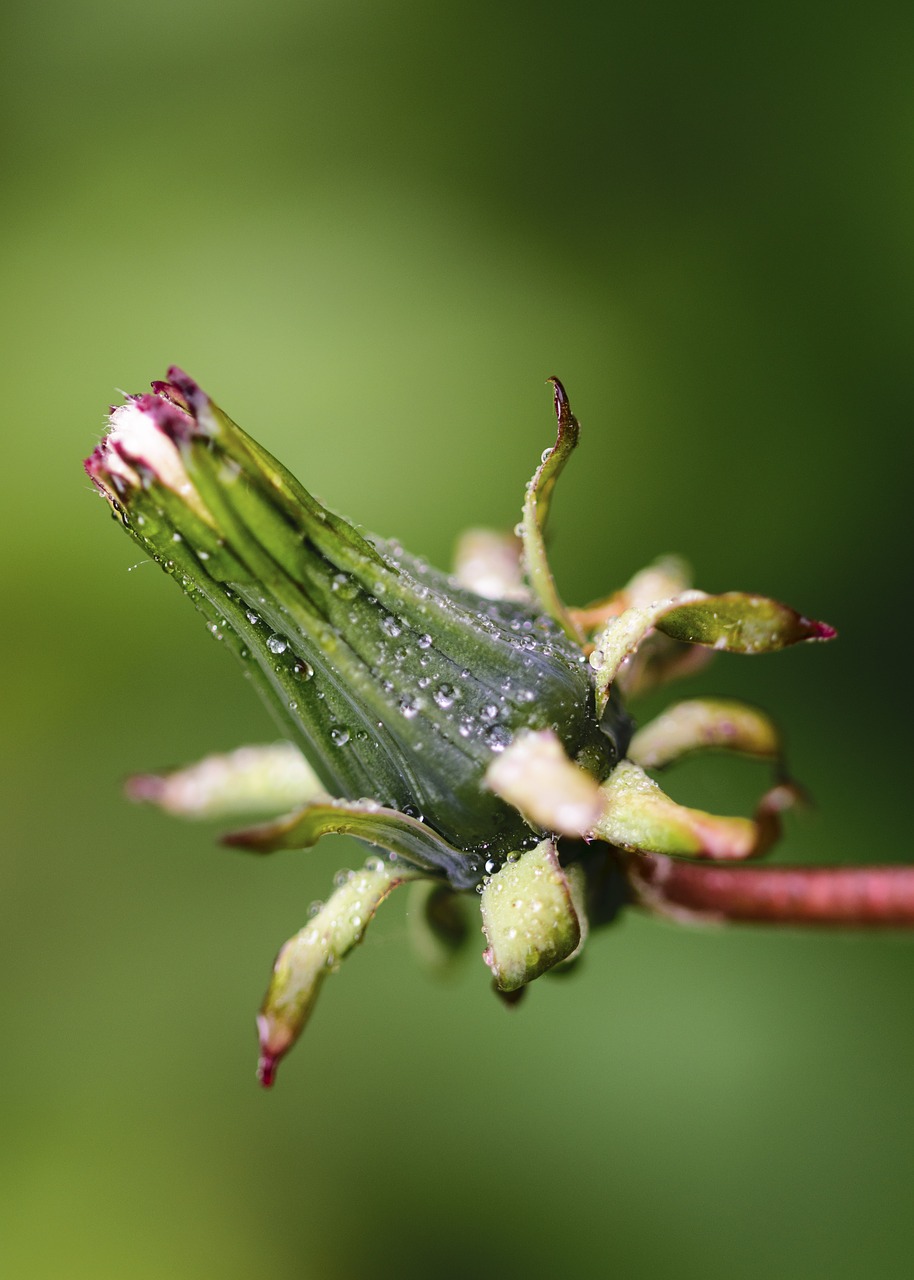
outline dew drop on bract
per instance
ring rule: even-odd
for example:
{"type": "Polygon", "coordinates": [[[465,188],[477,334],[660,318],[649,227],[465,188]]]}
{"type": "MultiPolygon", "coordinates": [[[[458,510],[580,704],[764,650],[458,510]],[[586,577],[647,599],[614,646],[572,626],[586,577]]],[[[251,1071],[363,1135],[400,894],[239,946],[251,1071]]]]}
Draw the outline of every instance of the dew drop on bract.
{"type": "Polygon", "coordinates": [[[456,691],[452,685],[445,683],[439,686],[434,692],[434,700],[439,707],[446,709],[453,705],[456,695],[456,691]]]}
{"type": "Polygon", "coordinates": [[[498,725],[493,725],[486,729],[483,734],[483,739],[491,751],[496,752],[502,752],[509,744],[511,740],[511,736],[508,730],[504,726],[498,725]]]}

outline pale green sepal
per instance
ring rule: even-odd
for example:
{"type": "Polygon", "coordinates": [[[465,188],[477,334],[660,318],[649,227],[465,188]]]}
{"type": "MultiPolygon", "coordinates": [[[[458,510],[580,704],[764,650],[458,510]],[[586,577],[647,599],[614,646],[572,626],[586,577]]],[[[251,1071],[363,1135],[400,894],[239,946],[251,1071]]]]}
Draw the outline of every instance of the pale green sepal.
{"type": "Polygon", "coordinates": [[[343,958],[362,940],[365,928],[383,899],[399,884],[422,873],[402,866],[388,866],[374,859],[361,870],[351,873],[303,929],[283,945],[275,961],[272,979],[257,1021],[261,1050],[257,1076],[266,1087],[272,1084],[277,1064],[300,1036],[309,1018],[324,978],[338,968],[343,958]]]}
{"type": "Polygon", "coordinates": [[[423,822],[367,799],[358,801],[330,800],[310,804],[299,810],[270,822],[257,825],[222,837],[224,844],[264,853],[285,849],[310,848],[327,834],[348,834],[386,850],[395,858],[401,858],[427,873],[446,876],[455,888],[470,888],[479,878],[477,867],[423,822]]]}
{"type": "Polygon", "coordinates": [[[501,755],[495,758],[485,776],[486,785],[519,810],[533,827],[564,835],[581,836],[589,834],[602,813],[604,801],[599,785],[593,776],[569,759],[557,735],[551,730],[520,732],[501,755]]]}
{"type": "Polygon", "coordinates": [[[503,991],[514,991],[538,977],[574,952],[581,938],[581,927],[566,877],[559,863],[555,845],[546,840],[506,865],[484,883],[481,896],[483,928],[488,944],[482,956],[493,973],[496,986],[503,991]]]}
{"type": "Polygon", "coordinates": [[[709,595],[699,591],[688,591],[642,608],[631,608],[608,623],[596,642],[589,661],[596,672],[597,711],[600,715],[607,704],[610,688],[624,661],[633,653],[654,627],[678,641],[707,646],[717,650],[747,654],[771,652],[805,640],[831,639],[836,632],[829,625],[804,617],[790,608],[768,598],[740,593],[709,595]]]}
{"type": "Polygon", "coordinates": [[[244,746],[230,753],[210,755],[191,765],[171,771],[133,776],[126,782],[125,789],[130,799],[154,804],[173,816],[196,819],[211,819],[247,813],[269,813],[328,797],[316,775],[297,748],[287,741],[272,744],[244,746]]]}
{"type": "Polygon", "coordinates": [[[557,479],[578,442],[580,429],[578,421],[572,413],[565,391],[558,379],[551,377],[558,428],[555,446],[544,452],[541,463],[527,486],[520,527],[526,575],[534,594],[547,614],[555,620],[575,643],[582,643],[581,633],[558,595],[549,564],[545,546],[544,535],[552,493],[557,479]]]}
{"type": "Polygon", "coordinates": [[[516,535],[484,528],[470,528],[460,535],[454,553],[454,576],[459,586],[474,592],[485,599],[530,602],[531,594],[523,580],[521,556],[522,544],[516,535]]]}
{"type": "Polygon", "coordinates": [[[646,769],[660,769],[693,753],[708,750],[722,750],[775,761],[781,756],[781,744],[777,728],[769,717],[760,710],[735,700],[723,699],[691,699],[676,703],[634,734],[627,753],[629,759],[646,769]]]}
{"type": "Polygon", "coordinates": [[[430,969],[441,972],[451,968],[469,934],[468,903],[466,895],[458,893],[439,881],[419,880],[410,886],[407,913],[407,926],[414,951],[422,963],[430,969]]]}
{"type": "Polygon", "coordinates": [[[759,853],[760,830],[754,821],[740,817],[723,817],[684,807],[675,802],[636,764],[626,760],[620,763],[602,786],[607,806],[593,831],[596,837],[623,848],[676,855],[720,859],[745,859],[759,853]]]}

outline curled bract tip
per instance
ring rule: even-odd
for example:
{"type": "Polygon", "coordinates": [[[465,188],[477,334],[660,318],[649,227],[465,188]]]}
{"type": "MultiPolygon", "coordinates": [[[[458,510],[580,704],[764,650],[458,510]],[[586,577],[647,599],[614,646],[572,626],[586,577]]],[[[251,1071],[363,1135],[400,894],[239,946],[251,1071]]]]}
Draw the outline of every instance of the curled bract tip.
{"type": "Polygon", "coordinates": [[[260,1014],[257,1018],[257,1026],[260,1049],[257,1068],[257,1080],[265,1088],[271,1088],[275,1081],[278,1065],[293,1042],[293,1038],[277,1024],[276,1020],[267,1014],[260,1014]]]}

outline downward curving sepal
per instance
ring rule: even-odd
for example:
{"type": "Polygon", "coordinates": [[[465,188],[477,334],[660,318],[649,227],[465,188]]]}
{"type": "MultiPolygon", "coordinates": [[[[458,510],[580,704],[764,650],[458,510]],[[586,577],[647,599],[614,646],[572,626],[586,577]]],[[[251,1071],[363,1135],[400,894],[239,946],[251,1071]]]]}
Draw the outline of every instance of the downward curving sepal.
{"type": "Polygon", "coordinates": [[[597,640],[590,661],[596,673],[598,715],[607,705],[611,686],[623,664],[636,650],[654,628],[676,640],[741,654],[772,652],[802,641],[832,639],[836,633],[830,625],[807,618],[790,608],[768,598],[740,593],[709,595],[699,591],[686,591],[677,596],[642,607],[633,607],[609,622],[597,640]]]}
{"type": "Polygon", "coordinates": [[[496,986],[502,991],[516,991],[573,954],[579,943],[582,930],[569,884],[559,863],[555,845],[547,839],[504,867],[484,883],[481,898],[483,928],[488,945],[482,956],[492,971],[496,986]]]}
{"type": "Polygon", "coordinates": [[[191,765],[175,770],[132,776],[124,786],[130,799],[155,805],[173,816],[197,819],[209,819],[247,813],[272,812],[326,797],[319,780],[296,747],[290,743],[281,742],[269,745],[241,747],[230,753],[211,755],[191,765]]]}
{"type": "Polygon", "coordinates": [[[261,853],[313,847],[323,836],[330,834],[352,835],[389,852],[393,859],[402,859],[429,875],[447,878],[454,888],[463,889],[474,886],[482,876],[482,869],[478,863],[468,859],[423,822],[370,800],[354,801],[329,800],[308,805],[302,809],[272,821],[231,833],[223,837],[223,843],[261,853]]]}
{"type": "Polygon", "coordinates": [[[275,961],[272,979],[257,1021],[260,1046],[258,1078],[266,1088],[273,1083],[278,1063],[300,1036],[310,1016],[324,979],[338,968],[343,958],[362,940],[365,928],[383,899],[399,884],[421,874],[408,868],[387,866],[377,860],[370,860],[362,870],[348,874],[328,901],[302,930],[283,945],[275,961]]]}
{"type": "Polygon", "coordinates": [[[635,733],[629,747],[628,758],[645,769],[661,769],[678,760],[695,753],[710,750],[719,750],[748,755],[765,760],[777,761],[782,753],[778,730],[765,712],[735,700],[725,699],[690,699],[675,704],[635,733]]]}
{"type": "Polygon", "coordinates": [[[739,860],[761,856],[780,835],[779,813],[798,799],[798,790],[788,783],[780,784],[762,796],[754,819],[718,816],[677,804],[637,765],[627,760],[618,765],[602,787],[606,803],[603,814],[593,830],[595,836],[621,848],[690,857],[724,860],[739,860]]]}
{"type": "Polygon", "coordinates": [[[603,811],[605,799],[595,778],[568,758],[557,735],[551,730],[522,733],[489,768],[485,777],[488,786],[522,813],[533,826],[561,835],[584,836],[591,832],[603,811]]]}

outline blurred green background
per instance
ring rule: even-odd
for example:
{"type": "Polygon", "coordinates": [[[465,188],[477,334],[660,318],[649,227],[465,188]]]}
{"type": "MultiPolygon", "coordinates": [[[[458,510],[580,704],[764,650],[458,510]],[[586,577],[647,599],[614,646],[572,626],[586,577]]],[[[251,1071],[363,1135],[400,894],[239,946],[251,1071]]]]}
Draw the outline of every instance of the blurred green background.
{"type": "MultiPolygon", "coordinates": [[[[914,263],[914,9],[899,0],[844,7],[823,3],[587,5],[370,2],[8,0],[1,46],[5,404],[4,844],[1,864],[0,1270],[13,1277],[320,1278],[596,1275],[702,1277],[893,1277],[911,1274],[914,942],[904,938],[686,932],[633,916],[596,938],[574,978],[541,982],[513,1015],[493,1000],[477,950],[443,986],[412,963],[402,902],[388,903],[364,946],[327,987],[309,1033],[268,1095],[255,1087],[253,1020],[275,950],[358,849],[342,841],[261,862],[214,846],[215,833],[126,806],[118,787],[125,773],[271,737],[271,723],[179,592],[116,531],[80,469],[118,387],[138,391],[176,360],[332,506],[442,563],[464,524],[513,525],[525,482],[553,430],[547,375],[565,380],[586,435],[554,505],[554,562],[567,599],[592,599],[664,550],[688,555],[704,588],[766,591],[838,626],[841,640],[754,661],[722,658],[697,685],[764,703],[786,724],[795,767],[819,806],[791,822],[782,860],[909,860],[909,577],[914,263]]],[[[750,766],[718,761],[678,773],[674,793],[722,810],[746,803],[760,780],[750,766]]]]}

